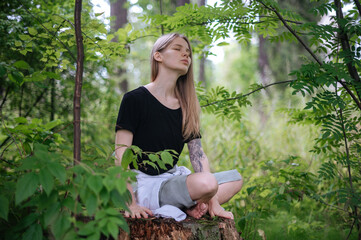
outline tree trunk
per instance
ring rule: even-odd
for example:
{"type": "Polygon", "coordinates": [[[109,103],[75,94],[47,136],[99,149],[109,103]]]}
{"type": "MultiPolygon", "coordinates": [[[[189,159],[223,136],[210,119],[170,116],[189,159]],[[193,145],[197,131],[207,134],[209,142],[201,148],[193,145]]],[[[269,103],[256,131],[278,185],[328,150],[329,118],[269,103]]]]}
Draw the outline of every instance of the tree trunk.
{"type": "Polygon", "coordinates": [[[261,35],[258,36],[259,40],[259,47],[258,64],[260,72],[261,83],[264,85],[268,85],[271,81],[271,73],[270,66],[268,58],[266,48],[265,50],[265,45],[266,39],[261,35]]]}
{"type": "Polygon", "coordinates": [[[205,67],[206,59],[204,55],[202,55],[200,60],[199,69],[199,82],[201,82],[202,86],[205,87],[206,87],[207,83],[206,85],[205,71],[205,67]]]}
{"type": "MultiPolygon", "coordinates": [[[[336,9],[336,14],[339,32],[339,39],[341,40],[341,44],[343,51],[348,52],[352,52],[350,44],[348,35],[345,33],[344,28],[345,28],[340,22],[343,18],[344,20],[341,4],[342,3],[338,0],[334,0],[334,2],[336,9]]],[[[349,62],[347,63],[346,63],[349,74],[356,83],[353,83],[354,86],[359,100],[361,100],[361,92],[357,85],[359,85],[361,81],[357,70],[354,64],[356,62],[349,62]]]]}
{"type": "Polygon", "coordinates": [[[53,121],[55,117],[55,100],[56,96],[55,89],[56,82],[55,84],[55,79],[51,79],[50,81],[51,85],[51,94],[50,98],[51,96],[50,103],[50,121],[53,121]]]}
{"type": "Polygon", "coordinates": [[[177,8],[178,6],[182,6],[186,4],[187,2],[189,5],[190,1],[191,0],[177,0],[176,4],[177,8]]]}
{"type": "MultiPolygon", "coordinates": [[[[116,32],[119,28],[125,27],[124,26],[127,22],[127,9],[123,7],[126,2],[126,0],[118,0],[116,1],[111,1],[110,6],[111,13],[111,17],[114,19],[111,23],[111,26],[112,32],[116,32]]],[[[117,39],[113,39],[112,41],[117,41],[117,39]]]]}
{"type": "MultiPolygon", "coordinates": [[[[266,39],[261,35],[258,36],[259,40],[259,49],[258,62],[258,66],[260,73],[260,80],[263,86],[270,84],[271,80],[271,70],[265,45],[266,41],[266,39]]],[[[259,113],[261,119],[262,127],[264,127],[268,121],[268,117],[264,110],[263,104],[259,104],[257,108],[257,112],[259,113]]],[[[270,92],[266,89],[265,88],[266,95],[270,97],[270,92]]]]}
{"type": "Polygon", "coordinates": [[[204,0],[197,0],[198,7],[199,6],[205,6],[206,5],[206,1],[204,0]]]}
{"type": "Polygon", "coordinates": [[[221,218],[214,220],[203,217],[201,220],[196,220],[192,218],[188,218],[181,222],[177,222],[172,219],[155,218],[151,219],[136,219],[126,218],[130,231],[129,236],[125,231],[120,231],[118,239],[121,240],[169,240],[177,239],[192,240],[200,239],[215,240],[241,240],[240,234],[236,230],[234,220],[221,218]]]}
{"type": "Polygon", "coordinates": [[[22,104],[24,92],[24,85],[21,86],[20,97],[19,105],[18,108],[19,106],[18,111],[18,116],[21,117],[22,115],[22,104]]]}
{"type": "Polygon", "coordinates": [[[77,61],[75,82],[74,97],[73,105],[74,127],[74,163],[76,164],[81,161],[81,131],[80,127],[81,105],[81,94],[83,73],[84,51],[82,34],[81,29],[81,20],[82,0],[75,0],[74,23],[75,21],[75,32],[77,48],[77,61]]]}
{"type": "MultiPolygon", "coordinates": [[[[205,71],[205,67],[206,59],[204,55],[202,55],[200,60],[199,71],[199,81],[202,83],[203,87],[206,87],[207,83],[206,85],[205,71]]],[[[198,0],[197,2],[198,6],[205,6],[205,0],[198,0]]]]}
{"type": "MultiPolygon", "coordinates": [[[[127,23],[127,10],[124,6],[127,1],[125,0],[117,0],[115,1],[111,1],[110,3],[111,11],[111,15],[112,19],[114,19],[112,23],[111,21],[111,26],[112,32],[115,32],[120,28],[124,27],[127,23]]],[[[124,78],[123,74],[124,75],[126,71],[119,65],[118,69],[114,72],[116,72],[116,77],[119,79],[123,79],[120,83],[119,88],[120,86],[121,91],[124,93],[128,91],[128,80],[124,78]]],[[[115,38],[111,41],[117,42],[118,40],[119,39],[115,38]]]]}

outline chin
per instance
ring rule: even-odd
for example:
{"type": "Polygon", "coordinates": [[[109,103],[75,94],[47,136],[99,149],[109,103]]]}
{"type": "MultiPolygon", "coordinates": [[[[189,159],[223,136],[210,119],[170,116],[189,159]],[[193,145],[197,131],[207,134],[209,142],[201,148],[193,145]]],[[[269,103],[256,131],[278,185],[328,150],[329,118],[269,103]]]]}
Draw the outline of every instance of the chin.
{"type": "Polygon", "coordinates": [[[188,72],[188,68],[180,71],[180,75],[183,76],[187,74],[188,72]]]}

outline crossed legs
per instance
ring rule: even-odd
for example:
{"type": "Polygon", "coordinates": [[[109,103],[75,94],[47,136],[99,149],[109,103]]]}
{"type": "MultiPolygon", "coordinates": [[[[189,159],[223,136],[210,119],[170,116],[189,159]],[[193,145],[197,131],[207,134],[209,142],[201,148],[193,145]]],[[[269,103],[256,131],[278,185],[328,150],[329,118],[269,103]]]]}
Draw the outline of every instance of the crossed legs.
{"type": "Polygon", "coordinates": [[[243,179],[218,184],[217,180],[213,174],[205,172],[200,172],[189,175],[186,180],[187,189],[192,200],[198,202],[195,206],[186,210],[187,214],[193,217],[198,218],[204,215],[208,211],[211,216],[218,216],[226,218],[233,218],[233,214],[224,210],[220,205],[229,201],[235,194],[239,192],[243,184],[243,179]]]}

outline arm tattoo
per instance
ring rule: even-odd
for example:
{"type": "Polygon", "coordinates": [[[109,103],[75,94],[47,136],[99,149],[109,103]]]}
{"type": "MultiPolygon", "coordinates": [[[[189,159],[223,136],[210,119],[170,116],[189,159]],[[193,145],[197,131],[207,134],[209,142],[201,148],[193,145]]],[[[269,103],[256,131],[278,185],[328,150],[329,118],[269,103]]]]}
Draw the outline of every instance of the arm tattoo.
{"type": "Polygon", "coordinates": [[[193,139],[195,140],[191,140],[188,144],[189,153],[190,157],[190,160],[195,172],[201,172],[203,171],[203,167],[202,162],[205,158],[206,160],[206,156],[201,145],[201,143],[200,139],[193,139]]]}

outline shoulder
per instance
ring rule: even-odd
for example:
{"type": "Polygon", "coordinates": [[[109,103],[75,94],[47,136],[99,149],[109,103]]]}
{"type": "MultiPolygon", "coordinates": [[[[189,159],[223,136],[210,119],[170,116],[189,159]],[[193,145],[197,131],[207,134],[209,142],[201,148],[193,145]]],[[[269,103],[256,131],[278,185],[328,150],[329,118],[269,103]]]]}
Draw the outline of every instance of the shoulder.
{"type": "Polygon", "coordinates": [[[145,87],[139,87],[135,89],[128,92],[124,94],[123,99],[123,101],[129,102],[138,103],[146,99],[147,95],[146,91],[143,88],[145,87]]]}

